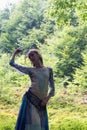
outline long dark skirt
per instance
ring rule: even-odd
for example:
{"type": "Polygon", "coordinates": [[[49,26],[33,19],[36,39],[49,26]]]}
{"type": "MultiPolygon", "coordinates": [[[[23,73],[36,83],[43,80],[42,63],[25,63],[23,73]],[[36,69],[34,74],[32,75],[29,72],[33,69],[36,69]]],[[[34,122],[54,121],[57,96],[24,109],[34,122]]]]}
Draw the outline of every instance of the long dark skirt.
{"type": "Polygon", "coordinates": [[[15,130],[49,130],[48,123],[48,118],[47,111],[46,109],[42,111],[40,111],[32,104],[30,102],[27,98],[26,95],[24,95],[22,101],[22,102],[18,116],[17,122],[16,125],[15,130]]]}

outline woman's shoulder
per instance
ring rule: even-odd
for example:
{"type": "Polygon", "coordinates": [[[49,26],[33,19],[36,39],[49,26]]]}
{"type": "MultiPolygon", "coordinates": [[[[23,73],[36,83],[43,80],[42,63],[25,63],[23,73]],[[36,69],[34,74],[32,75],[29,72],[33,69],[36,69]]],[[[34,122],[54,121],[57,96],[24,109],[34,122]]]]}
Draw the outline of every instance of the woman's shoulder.
{"type": "Polygon", "coordinates": [[[48,66],[47,68],[50,70],[52,70],[52,67],[48,66]]]}

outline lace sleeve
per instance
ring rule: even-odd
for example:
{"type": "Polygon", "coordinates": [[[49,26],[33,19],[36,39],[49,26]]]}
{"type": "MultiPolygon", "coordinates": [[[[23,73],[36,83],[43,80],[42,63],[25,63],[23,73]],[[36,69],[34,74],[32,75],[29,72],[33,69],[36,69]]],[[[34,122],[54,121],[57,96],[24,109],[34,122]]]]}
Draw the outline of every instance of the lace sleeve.
{"type": "Polygon", "coordinates": [[[49,68],[49,86],[50,88],[49,95],[54,96],[55,91],[54,82],[53,76],[53,72],[52,68],[49,68]]]}
{"type": "Polygon", "coordinates": [[[31,68],[27,67],[21,65],[15,64],[14,59],[15,58],[11,58],[10,62],[9,63],[11,66],[20,72],[25,74],[29,74],[30,69],[31,68]]]}

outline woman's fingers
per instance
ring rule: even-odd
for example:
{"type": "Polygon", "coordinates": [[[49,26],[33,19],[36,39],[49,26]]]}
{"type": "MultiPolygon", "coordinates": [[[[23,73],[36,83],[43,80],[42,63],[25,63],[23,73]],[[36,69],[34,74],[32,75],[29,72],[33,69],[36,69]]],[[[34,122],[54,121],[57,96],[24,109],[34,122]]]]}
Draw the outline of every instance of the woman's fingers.
{"type": "Polygon", "coordinates": [[[15,52],[15,54],[17,54],[23,51],[22,49],[17,49],[15,52]]]}

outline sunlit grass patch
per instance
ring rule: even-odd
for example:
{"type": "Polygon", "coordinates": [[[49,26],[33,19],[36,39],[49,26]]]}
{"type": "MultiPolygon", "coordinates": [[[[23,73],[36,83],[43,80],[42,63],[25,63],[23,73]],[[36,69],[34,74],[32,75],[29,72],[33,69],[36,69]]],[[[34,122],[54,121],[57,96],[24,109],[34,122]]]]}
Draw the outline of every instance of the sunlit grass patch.
{"type": "Polygon", "coordinates": [[[75,90],[71,91],[69,91],[69,89],[65,91],[64,89],[61,89],[61,93],[60,91],[56,93],[55,97],[51,99],[51,100],[48,104],[48,110],[49,118],[50,130],[87,130],[87,104],[81,103],[83,96],[80,90],[80,93],[75,90]]]}
{"type": "Polygon", "coordinates": [[[0,111],[0,130],[13,130],[15,125],[15,122],[16,118],[11,112],[11,115],[9,111],[9,113],[7,113],[0,111]]]}
{"type": "Polygon", "coordinates": [[[63,110],[59,109],[58,111],[53,110],[49,110],[49,118],[50,130],[87,130],[87,117],[86,114],[87,114],[86,111],[84,115],[83,115],[79,112],[69,112],[69,109],[61,109],[63,110]]]}

